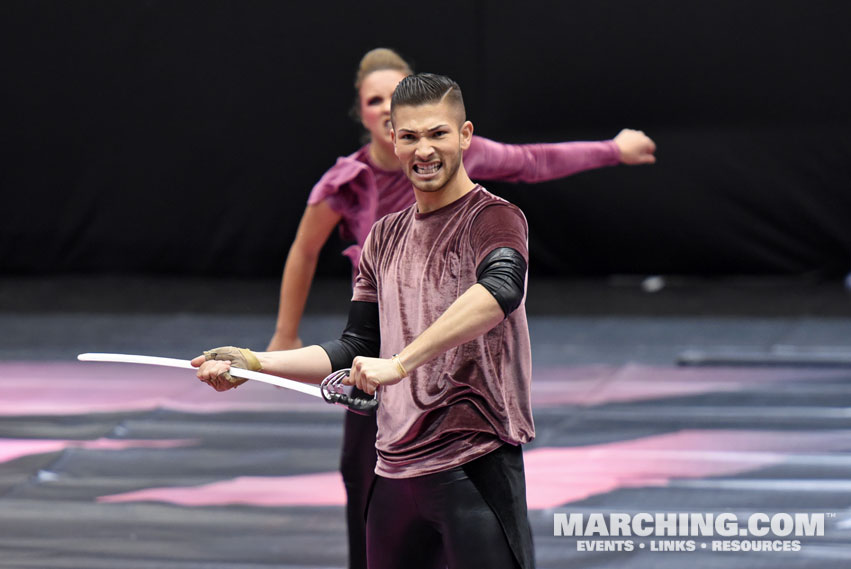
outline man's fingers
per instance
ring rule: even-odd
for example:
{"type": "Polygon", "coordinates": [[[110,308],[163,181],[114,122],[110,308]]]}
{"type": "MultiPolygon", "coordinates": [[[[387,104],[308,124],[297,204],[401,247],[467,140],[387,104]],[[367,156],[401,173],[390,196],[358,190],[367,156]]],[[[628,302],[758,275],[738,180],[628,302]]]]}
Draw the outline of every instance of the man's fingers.
{"type": "Polygon", "coordinates": [[[395,375],[397,373],[395,365],[392,360],[379,358],[361,357],[360,356],[353,359],[349,376],[342,381],[346,385],[354,385],[359,389],[369,394],[374,394],[379,387],[384,384],[392,384],[399,381],[401,378],[395,375]]]}
{"type": "Polygon", "coordinates": [[[234,387],[234,385],[222,376],[218,376],[211,384],[216,390],[220,392],[228,390],[234,387]]]}
{"type": "Polygon", "coordinates": [[[220,392],[235,388],[238,384],[233,383],[227,379],[227,372],[223,372],[222,374],[217,375],[207,378],[198,378],[203,382],[220,392]]]}
{"type": "Polygon", "coordinates": [[[368,393],[368,383],[367,379],[364,374],[360,374],[358,377],[357,383],[357,387],[361,390],[368,393]]]}
{"type": "Polygon", "coordinates": [[[232,387],[229,382],[219,377],[207,380],[202,380],[216,390],[220,392],[228,390],[232,387]]]}
{"type": "Polygon", "coordinates": [[[364,360],[359,356],[353,359],[349,377],[348,378],[351,382],[350,384],[360,389],[365,391],[363,387],[364,379],[362,371],[364,366],[364,360]]]}
{"type": "Polygon", "coordinates": [[[371,374],[368,372],[362,372],[357,374],[357,376],[355,379],[355,384],[357,388],[371,395],[374,394],[376,381],[371,378],[371,374]]]}
{"type": "MultiPolygon", "coordinates": [[[[235,379],[231,377],[229,371],[231,367],[231,362],[223,360],[202,360],[196,374],[199,380],[208,384],[217,391],[225,391],[236,387],[247,380],[239,378],[235,379]]],[[[193,365],[197,365],[198,357],[192,360],[193,365]]],[[[204,355],[199,357],[203,359],[204,355]]]]}
{"type": "Polygon", "coordinates": [[[220,376],[224,373],[227,373],[230,368],[230,361],[210,360],[208,361],[202,362],[196,374],[199,379],[206,380],[214,379],[220,376]]]}
{"type": "Polygon", "coordinates": [[[374,395],[375,392],[381,384],[381,380],[377,375],[373,373],[374,374],[364,374],[363,387],[360,388],[365,392],[370,395],[374,395]]]}
{"type": "Polygon", "coordinates": [[[194,367],[200,367],[206,360],[205,356],[203,354],[198,356],[191,360],[190,364],[194,367]]]}

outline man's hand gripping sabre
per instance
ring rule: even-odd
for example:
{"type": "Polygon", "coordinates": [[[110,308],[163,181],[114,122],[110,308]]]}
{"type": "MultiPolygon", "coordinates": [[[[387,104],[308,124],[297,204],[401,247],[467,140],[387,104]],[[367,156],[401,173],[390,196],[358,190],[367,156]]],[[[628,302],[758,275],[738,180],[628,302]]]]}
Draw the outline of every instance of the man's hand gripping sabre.
{"type": "Polygon", "coordinates": [[[223,347],[207,351],[190,361],[171,358],[137,355],[101,353],[86,353],[78,355],[78,360],[88,362],[132,363],[191,369],[205,367],[198,370],[198,378],[219,391],[223,391],[234,388],[250,379],[322,398],[326,402],[340,405],[355,413],[365,415],[373,414],[379,403],[377,398],[368,399],[351,396],[352,388],[343,384],[343,379],[349,376],[350,369],[339,370],[329,375],[318,386],[259,372],[260,364],[255,354],[249,350],[233,347],[223,347]]]}

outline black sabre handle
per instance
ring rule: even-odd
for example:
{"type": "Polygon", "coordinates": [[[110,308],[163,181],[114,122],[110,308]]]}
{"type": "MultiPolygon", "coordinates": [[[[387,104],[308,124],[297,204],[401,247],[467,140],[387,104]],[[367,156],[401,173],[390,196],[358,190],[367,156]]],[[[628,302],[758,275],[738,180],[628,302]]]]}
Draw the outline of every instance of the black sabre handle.
{"type": "Polygon", "coordinates": [[[353,397],[343,393],[328,401],[331,403],[335,403],[346,407],[348,410],[357,414],[368,416],[374,414],[379,404],[378,400],[374,398],[370,399],[353,397]]]}
{"type": "Polygon", "coordinates": [[[350,374],[350,368],[346,368],[335,372],[326,377],[320,384],[320,388],[323,399],[328,403],[340,405],[357,414],[368,416],[374,414],[379,404],[379,400],[376,396],[371,399],[352,396],[353,387],[343,385],[342,380],[350,374]]]}

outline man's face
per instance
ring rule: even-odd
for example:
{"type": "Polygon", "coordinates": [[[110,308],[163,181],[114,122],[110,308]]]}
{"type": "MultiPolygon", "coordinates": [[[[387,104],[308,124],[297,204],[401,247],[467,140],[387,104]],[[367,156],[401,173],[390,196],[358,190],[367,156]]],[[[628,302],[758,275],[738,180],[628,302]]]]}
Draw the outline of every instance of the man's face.
{"type": "Polygon", "coordinates": [[[394,111],[393,122],[394,126],[393,135],[396,154],[406,175],[418,190],[426,192],[440,191],[455,176],[462,162],[462,154],[469,146],[473,130],[472,125],[468,120],[459,125],[460,118],[458,109],[446,101],[436,104],[430,104],[415,106],[399,106],[394,111]]]}

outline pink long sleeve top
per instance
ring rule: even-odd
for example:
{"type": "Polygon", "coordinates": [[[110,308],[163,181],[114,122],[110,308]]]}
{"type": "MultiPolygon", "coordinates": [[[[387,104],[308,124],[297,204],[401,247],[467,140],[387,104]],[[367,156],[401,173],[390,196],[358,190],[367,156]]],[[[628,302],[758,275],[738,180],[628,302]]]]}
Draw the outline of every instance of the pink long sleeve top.
{"type": "MultiPolygon", "coordinates": [[[[340,233],[343,238],[356,242],[342,253],[351,260],[353,267],[357,268],[363,244],[373,224],[384,215],[405,209],[414,203],[414,193],[410,182],[401,170],[386,171],[375,165],[369,158],[368,144],[351,155],[339,158],[334,166],[326,172],[313,188],[308,199],[308,205],[324,201],[341,216],[340,233]]],[[[471,179],[531,183],[553,180],[591,169],[619,164],[620,159],[619,149],[614,141],[545,143],[516,145],[500,143],[475,135],[470,146],[463,157],[465,167],[471,179]]]]}

